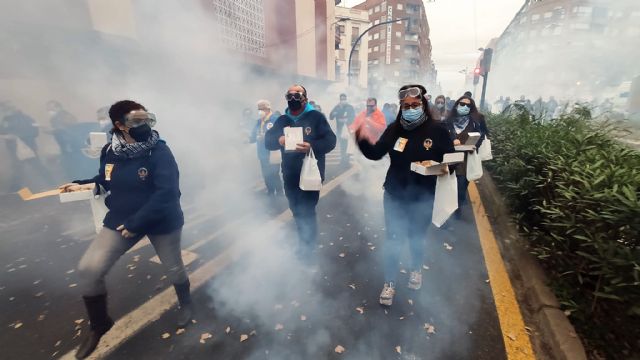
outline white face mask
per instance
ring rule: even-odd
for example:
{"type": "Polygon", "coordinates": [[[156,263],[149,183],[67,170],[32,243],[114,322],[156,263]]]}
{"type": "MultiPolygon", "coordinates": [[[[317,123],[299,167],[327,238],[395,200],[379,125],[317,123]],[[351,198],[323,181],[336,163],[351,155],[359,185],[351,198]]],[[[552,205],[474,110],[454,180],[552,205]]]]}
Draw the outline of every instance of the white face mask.
{"type": "Polygon", "coordinates": [[[258,114],[260,118],[264,118],[266,115],[266,111],[262,110],[258,110],[258,114]]]}

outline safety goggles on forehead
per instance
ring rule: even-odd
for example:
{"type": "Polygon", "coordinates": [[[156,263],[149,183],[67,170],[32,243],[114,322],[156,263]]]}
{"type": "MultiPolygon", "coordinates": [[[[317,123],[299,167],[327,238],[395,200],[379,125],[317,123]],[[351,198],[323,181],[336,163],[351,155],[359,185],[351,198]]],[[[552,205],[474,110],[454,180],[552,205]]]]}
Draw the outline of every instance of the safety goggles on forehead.
{"type": "Polygon", "coordinates": [[[398,94],[399,99],[402,100],[406,98],[407,97],[418,97],[422,95],[422,91],[420,88],[416,87],[409,87],[411,88],[404,89],[399,91],[398,94]]]}
{"type": "Polygon", "coordinates": [[[154,114],[147,112],[143,110],[135,110],[128,113],[125,117],[125,123],[124,125],[130,128],[135,128],[147,124],[152,128],[156,123],[156,118],[154,114]]]}
{"type": "Polygon", "coordinates": [[[293,93],[289,93],[285,94],[285,98],[288,102],[289,101],[293,100],[300,101],[302,100],[304,96],[303,93],[297,92],[293,93]]]}

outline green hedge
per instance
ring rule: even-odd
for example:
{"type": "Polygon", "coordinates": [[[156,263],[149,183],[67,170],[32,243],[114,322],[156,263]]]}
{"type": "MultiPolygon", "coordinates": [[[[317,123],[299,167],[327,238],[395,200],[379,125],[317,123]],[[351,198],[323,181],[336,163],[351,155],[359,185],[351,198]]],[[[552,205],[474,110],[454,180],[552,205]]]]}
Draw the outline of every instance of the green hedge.
{"type": "Polygon", "coordinates": [[[578,108],[556,120],[543,124],[523,110],[490,117],[489,122],[494,160],[484,163],[507,199],[532,252],[546,269],[556,293],[572,322],[589,348],[608,358],[635,358],[640,352],[640,153],[621,144],[609,136],[614,129],[608,124],[591,119],[588,109],[578,108]]]}

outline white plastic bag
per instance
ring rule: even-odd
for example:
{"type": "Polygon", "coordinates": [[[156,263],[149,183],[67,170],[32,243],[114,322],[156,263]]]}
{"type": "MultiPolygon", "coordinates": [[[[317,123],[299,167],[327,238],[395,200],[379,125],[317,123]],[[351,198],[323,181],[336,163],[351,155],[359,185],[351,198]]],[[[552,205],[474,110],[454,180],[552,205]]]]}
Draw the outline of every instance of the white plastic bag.
{"type": "Polygon", "coordinates": [[[468,181],[474,181],[479,179],[483,176],[483,171],[480,156],[474,151],[468,154],[467,153],[466,176],[468,181]]]}
{"type": "Polygon", "coordinates": [[[436,188],[432,216],[432,222],[436,227],[441,227],[455,211],[458,207],[458,191],[456,173],[451,174],[439,175],[437,178],[436,188]]]}
{"type": "Polygon", "coordinates": [[[486,161],[491,160],[493,159],[492,154],[491,142],[486,136],[480,147],[478,151],[478,155],[480,156],[481,161],[486,161]]]}
{"type": "Polygon", "coordinates": [[[27,160],[33,158],[37,157],[36,156],[33,150],[23,142],[20,138],[16,137],[16,143],[17,147],[16,150],[16,155],[19,160],[27,160]]]}
{"type": "Polygon", "coordinates": [[[322,181],[317,161],[315,157],[312,148],[309,152],[305,157],[302,167],[299,184],[299,188],[304,191],[320,191],[322,186],[322,181]]]}
{"type": "Polygon", "coordinates": [[[349,134],[347,145],[346,153],[350,155],[355,155],[357,146],[355,138],[355,134],[349,134]]]}

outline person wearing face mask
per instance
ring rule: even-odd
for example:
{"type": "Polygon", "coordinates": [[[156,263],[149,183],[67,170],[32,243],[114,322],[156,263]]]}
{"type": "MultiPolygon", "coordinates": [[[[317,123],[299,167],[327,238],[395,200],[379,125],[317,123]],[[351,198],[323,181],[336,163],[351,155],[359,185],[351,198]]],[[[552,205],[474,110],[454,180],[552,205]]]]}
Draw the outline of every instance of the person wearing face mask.
{"type": "Polygon", "coordinates": [[[265,139],[265,145],[268,150],[280,150],[282,155],[282,163],[281,167],[284,183],[285,193],[297,227],[299,239],[297,254],[302,260],[308,263],[315,262],[312,254],[317,242],[317,225],[316,208],[319,198],[319,191],[303,191],[299,187],[303,161],[308,152],[313,150],[323,182],[325,177],[325,155],[334,149],[336,144],[336,137],[323,114],[315,110],[308,102],[307,90],[302,85],[293,85],[288,90],[285,95],[288,106],[284,114],[277,119],[273,127],[266,132],[265,139]],[[303,142],[297,145],[296,152],[285,152],[284,148],[285,142],[284,127],[301,127],[303,131],[303,142]]]}
{"type": "MultiPolygon", "coordinates": [[[[395,292],[399,268],[400,255],[404,246],[409,246],[411,257],[408,287],[417,291],[422,285],[422,275],[421,271],[424,261],[424,252],[425,240],[432,213],[436,182],[436,176],[424,176],[411,170],[411,163],[428,160],[442,162],[444,154],[454,152],[454,148],[446,129],[434,120],[431,116],[426,96],[426,89],[420,85],[405,85],[399,89],[400,110],[395,121],[388,127],[377,141],[372,142],[362,129],[355,131],[359,147],[364,156],[372,160],[379,160],[388,153],[390,160],[390,165],[385,179],[383,203],[385,220],[386,236],[383,248],[384,285],[379,297],[380,304],[388,306],[392,305],[395,292]]],[[[443,169],[443,174],[448,173],[448,169],[443,169]]]]}
{"type": "MultiPolygon", "coordinates": [[[[488,132],[484,116],[478,111],[474,101],[471,97],[463,96],[456,101],[456,102],[446,121],[446,125],[451,139],[455,145],[465,144],[468,138],[470,132],[477,132],[482,135],[475,145],[476,149],[468,152],[477,152],[488,132]]],[[[455,214],[456,218],[460,219],[461,215],[461,208],[466,204],[467,190],[469,182],[466,177],[466,159],[467,155],[465,155],[465,162],[456,166],[456,172],[458,183],[458,209],[455,214]]]]}
{"type": "Polygon", "coordinates": [[[347,95],[343,93],[339,97],[339,102],[330,113],[329,120],[336,120],[336,126],[337,136],[340,142],[340,147],[341,161],[343,164],[348,163],[348,157],[347,150],[348,140],[342,138],[342,132],[345,126],[349,125],[354,121],[355,113],[353,106],[347,102],[347,95]]]}
{"type": "Polygon", "coordinates": [[[372,97],[367,99],[366,105],[366,109],[360,113],[356,117],[352,125],[349,126],[349,131],[353,133],[360,128],[362,136],[367,136],[372,143],[375,143],[383,133],[387,125],[384,115],[377,107],[377,99],[372,97]]]}
{"type": "Polygon", "coordinates": [[[440,95],[436,97],[434,106],[432,109],[432,116],[436,122],[437,121],[444,122],[448,116],[449,113],[446,106],[446,99],[444,95],[440,95]]]}
{"type": "Polygon", "coordinates": [[[107,193],[105,204],[109,210],[103,221],[104,226],[83,255],[78,266],[83,298],[90,322],[90,331],[84,332],[85,336],[76,354],[79,359],[88,357],[97,346],[101,338],[114,324],[107,311],[107,290],[105,284],[105,276],[120,257],[145,236],[149,238],[173,285],[179,302],[178,327],[185,327],[191,320],[193,311],[190,294],[190,285],[181,256],[181,235],[184,219],[180,203],[179,171],[171,150],[152,127],[156,121],[154,115],[147,112],[145,107],[133,101],[125,100],[111,105],[109,112],[113,127],[112,143],[105,145],[101,152],[99,173],[93,178],[62,185],[60,189],[65,192],[93,189],[97,193],[107,193]]]}
{"type": "Polygon", "coordinates": [[[282,196],[284,191],[278,170],[280,163],[271,163],[270,159],[271,155],[271,151],[267,150],[265,146],[265,133],[272,128],[278,117],[272,113],[270,101],[260,99],[257,103],[259,117],[251,135],[249,142],[257,144],[257,155],[261,165],[261,169],[267,191],[267,196],[282,196]]]}

